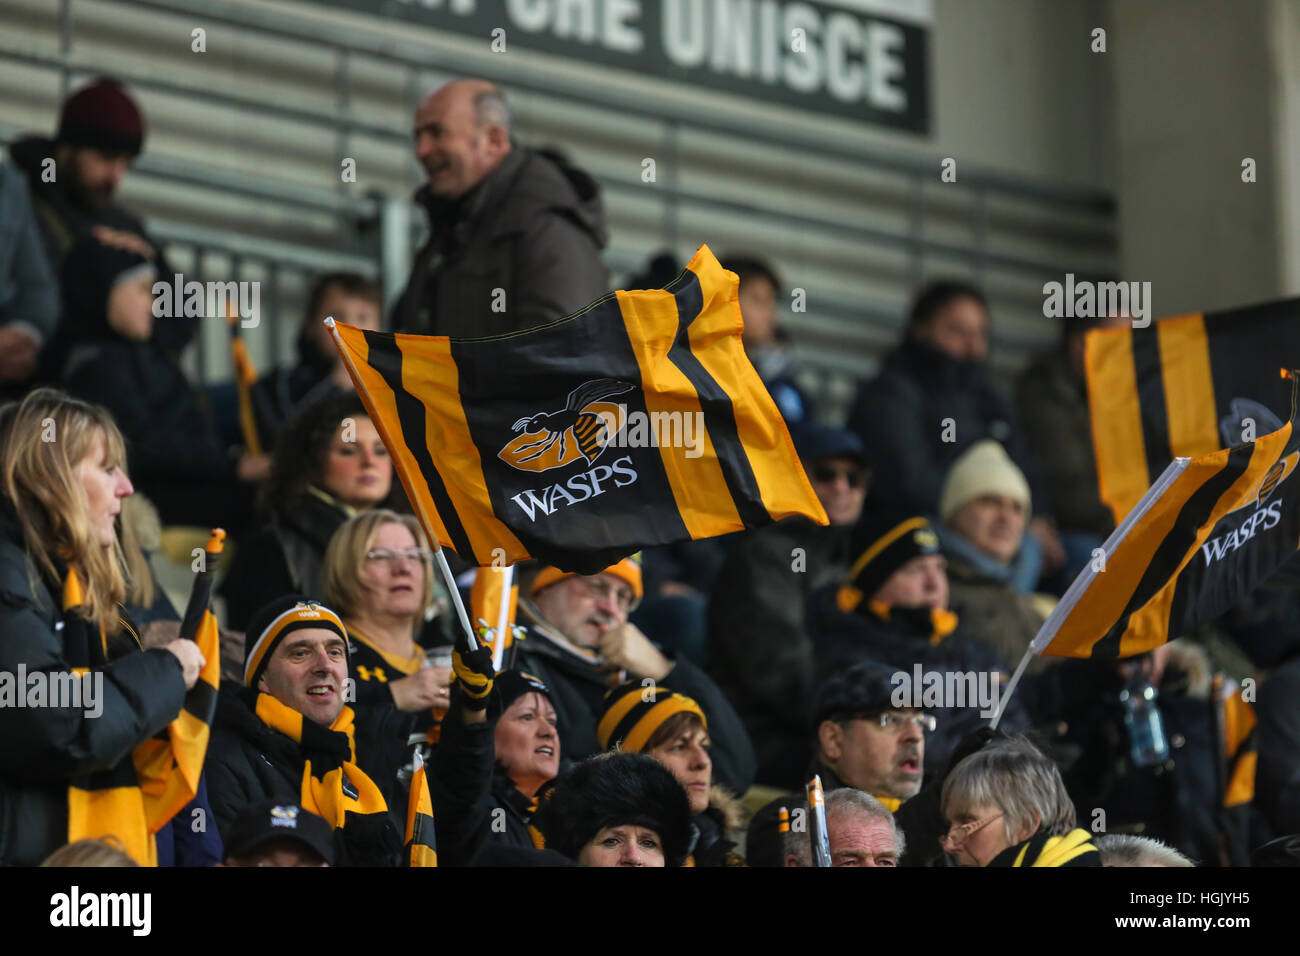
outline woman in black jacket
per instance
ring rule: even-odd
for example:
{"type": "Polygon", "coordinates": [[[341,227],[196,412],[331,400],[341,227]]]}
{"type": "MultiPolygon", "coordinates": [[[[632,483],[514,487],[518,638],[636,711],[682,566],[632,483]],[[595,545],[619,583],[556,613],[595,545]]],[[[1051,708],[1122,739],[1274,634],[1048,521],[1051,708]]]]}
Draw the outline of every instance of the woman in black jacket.
{"type": "Polygon", "coordinates": [[[491,650],[486,645],[471,653],[461,637],[454,656],[456,681],[451,690],[451,707],[443,721],[440,743],[434,752],[429,780],[434,812],[440,866],[465,866],[487,848],[541,849],[545,842],[532,822],[539,798],[560,769],[560,741],[549,687],[535,677],[519,670],[507,670],[493,676],[491,650]]]}
{"type": "Polygon", "coordinates": [[[40,388],[0,415],[0,635],[0,816],[0,865],[35,865],[61,845],[84,838],[112,836],[141,864],[152,865],[157,857],[150,816],[158,808],[144,791],[133,760],[133,749],[166,728],[178,715],[205,661],[196,643],[182,638],[146,652],[120,610],[130,588],[115,525],[122,499],[134,491],[126,475],[123,439],[106,410],[40,388]]]}
{"type": "Polygon", "coordinates": [[[262,510],[266,519],[263,529],[237,551],[220,592],[226,600],[228,627],[243,632],[256,609],[287,593],[322,595],[324,591],[324,556],[331,536],[349,518],[387,501],[392,489],[392,469],[388,453],[360,400],[354,393],[330,397],[303,409],[281,435],[275,449],[270,477],[262,493],[262,510]]]}

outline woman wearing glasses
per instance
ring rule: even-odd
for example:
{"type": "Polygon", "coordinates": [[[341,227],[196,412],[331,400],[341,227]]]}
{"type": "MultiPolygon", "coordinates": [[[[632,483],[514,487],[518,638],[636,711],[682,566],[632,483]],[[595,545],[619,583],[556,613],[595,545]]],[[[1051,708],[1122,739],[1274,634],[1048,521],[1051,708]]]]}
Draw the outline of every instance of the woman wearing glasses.
{"type": "Polygon", "coordinates": [[[377,508],[344,523],[332,537],[324,557],[325,602],[338,610],[353,642],[348,673],[355,683],[357,706],[388,702],[406,713],[427,713],[432,724],[431,710],[447,708],[450,668],[429,666],[425,647],[419,643],[426,610],[433,601],[433,558],[416,518],[377,508]]]}
{"type": "Polygon", "coordinates": [[[221,591],[227,602],[227,625],[234,630],[245,630],[254,611],[287,593],[321,595],[324,582],[323,559],[330,537],[347,518],[384,504],[392,488],[392,467],[387,451],[358,397],[354,393],[320,400],[299,412],[281,435],[276,448],[270,477],[262,493],[265,529],[237,551],[221,591]]]}
{"type": "Polygon", "coordinates": [[[992,742],[960,761],[945,780],[940,799],[943,817],[951,827],[939,843],[959,866],[1009,866],[1014,867],[1101,866],[1100,858],[1088,831],[1075,826],[1075,811],[1055,764],[1022,736],[992,742]]]}

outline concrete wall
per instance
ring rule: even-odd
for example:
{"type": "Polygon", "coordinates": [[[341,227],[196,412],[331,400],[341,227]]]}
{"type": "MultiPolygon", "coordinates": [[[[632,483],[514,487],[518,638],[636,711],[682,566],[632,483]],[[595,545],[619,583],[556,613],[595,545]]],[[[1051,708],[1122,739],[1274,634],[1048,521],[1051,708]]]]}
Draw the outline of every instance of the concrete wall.
{"type": "Polygon", "coordinates": [[[1297,65],[1294,56],[1297,34],[1296,3],[1265,0],[1181,0],[1177,3],[1118,0],[1111,5],[1110,55],[1115,75],[1116,157],[1122,279],[1151,281],[1156,316],[1216,309],[1269,299],[1296,288],[1294,276],[1288,279],[1279,250],[1292,247],[1297,206],[1296,183],[1289,170],[1296,154],[1292,148],[1297,65]],[[1242,183],[1242,159],[1256,159],[1258,181],[1242,183]]]}

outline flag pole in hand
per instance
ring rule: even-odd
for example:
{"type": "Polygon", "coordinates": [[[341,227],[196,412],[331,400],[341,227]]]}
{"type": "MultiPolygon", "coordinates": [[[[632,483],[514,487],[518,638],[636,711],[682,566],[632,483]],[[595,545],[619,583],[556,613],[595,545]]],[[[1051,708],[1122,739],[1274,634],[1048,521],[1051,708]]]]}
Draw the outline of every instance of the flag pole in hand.
{"type": "Polygon", "coordinates": [[[810,824],[809,829],[814,867],[831,867],[831,859],[823,789],[819,775],[814,775],[807,787],[810,824]]]}
{"type": "Polygon", "coordinates": [[[204,561],[195,578],[182,621],[179,636],[186,639],[195,640],[204,616],[209,608],[216,567],[224,546],[225,530],[214,527],[204,549],[204,561]]]}

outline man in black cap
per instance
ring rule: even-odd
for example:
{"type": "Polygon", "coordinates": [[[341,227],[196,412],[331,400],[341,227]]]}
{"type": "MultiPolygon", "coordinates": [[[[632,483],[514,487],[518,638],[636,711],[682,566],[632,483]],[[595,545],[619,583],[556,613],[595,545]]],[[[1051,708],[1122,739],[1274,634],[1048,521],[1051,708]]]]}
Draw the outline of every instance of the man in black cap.
{"type": "Polygon", "coordinates": [[[227,843],[225,865],[231,867],[307,867],[333,866],[335,857],[334,833],[324,819],[294,803],[268,800],[244,808],[231,826],[227,843]]]}
{"type": "Polygon", "coordinates": [[[913,706],[895,706],[897,686],[892,668],[864,661],[832,676],[819,691],[814,719],[816,728],[815,757],[806,777],[819,774],[826,792],[846,785],[869,793],[892,812],[921,790],[925,747],[925,732],[935,730],[936,718],[913,706]]]}
{"type": "Polygon", "coordinates": [[[798,787],[808,760],[809,702],[813,688],[813,647],[804,623],[805,602],[817,589],[839,581],[849,565],[848,532],[861,515],[870,473],[859,438],[844,429],[802,423],[789,429],[812,487],[827,512],[829,527],[799,516],[744,534],[734,546],[715,583],[709,608],[710,671],[746,725],[759,760],[758,782],[775,786],[798,787]]]}
{"type": "Polygon", "coordinates": [[[206,766],[212,808],[227,845],[236,817],[243,807],[267,798],[297,804],[323,817],[335,830],[340,864],[397,866],[402,848],[401,825],[389,807],[401,814],[406,807],[395,778],[399,759],[381,742],[405,740],[406,717],[392,708],[367,708],[360,717],[344,701],[349,697],[347,631],[339,617],[327,607],[302,596],[290,595],[269,604],[254,615],[245,639],[244,687],[221,689],[206,766]]]}

